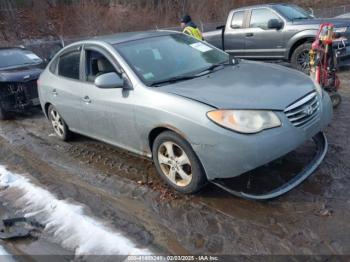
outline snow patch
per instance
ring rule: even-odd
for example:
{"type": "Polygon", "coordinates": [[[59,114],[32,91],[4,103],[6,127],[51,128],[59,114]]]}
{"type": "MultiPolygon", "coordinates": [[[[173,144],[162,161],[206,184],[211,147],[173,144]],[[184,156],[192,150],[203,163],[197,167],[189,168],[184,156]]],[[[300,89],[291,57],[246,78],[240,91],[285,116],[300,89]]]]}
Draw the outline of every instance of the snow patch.
{"type": "Polygon", "coordinates": [[[28,178],[8,171],[5,167],[0,165],[0,187],[8,189],[5,191],[13,189],[21,193],[14,203],[16,207],[22,208],[27,217],[32,217],[45,226],[45,230],[53,235],[55,241],[59,243],[65,248],[75,251],[76,255],[148,255],[152,253],[147,249],[138,248],[133,242],[118,232],[114,232],[103,223],[85,214],[83,206],[70,203],[65,200],[60,200],[48,191],[30,182],[28,178]]]}
{"type": "Polygon", "coordinates": [[[13,262],[15,261],[12,256],[12,255],[7,252],[4,247],[0,245],[0,260],[3,262],[13,262]]]}

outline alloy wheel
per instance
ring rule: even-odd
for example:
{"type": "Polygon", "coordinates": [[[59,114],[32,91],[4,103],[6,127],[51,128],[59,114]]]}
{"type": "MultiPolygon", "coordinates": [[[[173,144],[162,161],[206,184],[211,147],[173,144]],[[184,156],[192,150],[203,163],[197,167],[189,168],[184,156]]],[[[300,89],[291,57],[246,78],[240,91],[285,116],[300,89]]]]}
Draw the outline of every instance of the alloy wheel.
{"type": "Polygon", "coordinates": [[[302,51],[298,56],[297,59],[297,63],[300,69],[304,72],[308,72],[309,70],[309,51],[307,50],[302,51]]]}
{"type": "Polygon", "coordinates": [[[54,109],[52,109],[50,113],[51,117],[50,117],[53,128],[56,134],[60,137],[64,137],[64,124],[62,119],[58,112],[54,109]]]}
{"type": "Polygon", "coordinates": [[[175,143],[167,141],[161,144],[158,150],[158,161],[162,171],[167,178],[168,178],[170,182],[180,187],[186,187],[191,183],[192,179],[192,167],[189,158],[185,152],[180,146],[175,143]]]}

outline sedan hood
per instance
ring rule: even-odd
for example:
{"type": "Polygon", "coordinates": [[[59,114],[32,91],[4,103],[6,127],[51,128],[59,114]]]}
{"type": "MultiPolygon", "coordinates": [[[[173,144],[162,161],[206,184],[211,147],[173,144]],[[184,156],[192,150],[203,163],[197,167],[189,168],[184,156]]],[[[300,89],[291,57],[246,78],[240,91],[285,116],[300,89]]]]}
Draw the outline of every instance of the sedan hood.
{"type": "Polygon", "coordinates": [[[283,110],[294,102],[306,95],[314,90],[314,83],[308,76],[298,71],[290,69],[277,65],[266,63],[242,61],[237,65],[227,66],[223,69],[217,71],[202,77],[156,88],[160,91],[169,93],[181,96],[201,102],[220,109],[260,109],[283,110]]]}
{"type": "Polygon", "coordinates": [[[38,79],[43,69],[36,67],[20,67],[18,68],[0,70],[0,82],[25,82],[38,79]]]}

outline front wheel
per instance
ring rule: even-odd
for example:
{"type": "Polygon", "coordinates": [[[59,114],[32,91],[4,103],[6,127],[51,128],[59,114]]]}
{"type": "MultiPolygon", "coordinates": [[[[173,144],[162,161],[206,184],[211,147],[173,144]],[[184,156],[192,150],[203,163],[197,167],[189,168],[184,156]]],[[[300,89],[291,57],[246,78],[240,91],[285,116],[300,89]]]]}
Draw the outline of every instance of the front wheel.
{"type": "Polygon", "coordinates": [[[69,130],[67,125],[64,120],[58,112],[55,107],[51,105],[48,110],[48,117],[51,124],[55,132],[55,133],[61,140],[66,141],[71,137],[71,133],[69,130]]]}
{"type": "Polygon", "coordinates": [[[178,191],[182,193],[189,194],[195,193],[205,186],[207,182],[206,175],[198,158],[189,143],[181,137],[175,133],[170,131],[167,131],[162,133],[155,139],[152,150],[154,163],[159,174],[165,182],[178,191]]]}
{"type": "Polygon", "coordinates": [[[292,67],[300,71],[306,73],[304,74],[309,74],[310,70],[310,68],[309,61],[310,63],[309,53],[312,47],[312,44],[310,43],[304,43],[295,49],[292,55],[291,59],[291,63],[292,67]]]}

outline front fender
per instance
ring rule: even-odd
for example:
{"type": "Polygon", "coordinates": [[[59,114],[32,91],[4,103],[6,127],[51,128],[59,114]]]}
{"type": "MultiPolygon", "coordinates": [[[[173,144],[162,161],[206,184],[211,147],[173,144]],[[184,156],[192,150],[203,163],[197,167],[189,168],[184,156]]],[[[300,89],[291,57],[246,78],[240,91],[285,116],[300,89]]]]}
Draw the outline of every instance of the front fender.
{"type": "Polygon", "coordinates": [[[294,35],[288,40],[285,57],[286,59],[287,60],[288,60],[291,54],[291,53],[295,48],[294,49],[295,45],[299,42],[302,42],[302,40],[313,39],[315,39],[318,32],[318,29],[308,29],[299,32],[294,35]]]}

